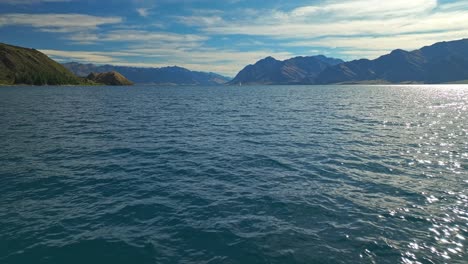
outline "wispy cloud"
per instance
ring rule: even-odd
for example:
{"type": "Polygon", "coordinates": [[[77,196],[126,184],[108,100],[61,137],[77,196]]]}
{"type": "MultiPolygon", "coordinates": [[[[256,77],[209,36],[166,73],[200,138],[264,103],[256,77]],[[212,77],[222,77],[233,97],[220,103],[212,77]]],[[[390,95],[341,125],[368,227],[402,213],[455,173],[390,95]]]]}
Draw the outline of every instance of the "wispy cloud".
{"type": "Polygon", "coordinates": [[[318,6],[314,5],[295,8],[292,12],[285,14],[291,18],[309,18],[312,16],[325,14],[335,16],[333,17],[352,18],[377,17],[381,18],[386,17],[400,17],[433,10],[437,5],[437,0],[413,0],[409,1],[405,0],[394,0],[390,1],[372,0],[359,0],[355,1],[329,1],[322,5],[318,6]]]}
{"type": "Polygon", "coordinates": [[[182,43],[200,42],[208,39],[208,37],[199,35],[191,34],[181,34],[166,32],[160,32],[141,30],[112,30],[105,33],[100,36],[101,41],[113,41],[136,42],[169,42],[182,43]]]}
{"type": "Polygon", "coordinates": [[[2,14],[0,17],[0,26],[17,25],[34,27],[42,31],[51,32],[66,33],[93,30],[102,25],[122,23],[123,19],[119,17],[102,17],[80,14],[57,14],[51,13],[49,14],[2,14]]]}
{"type": "Polygon", "coordinates": [[[225,22],[222,17],[218,16],[175,16],[174,19],[178,22],[187,26],[194,27],[204,27],[215,26],[220,24],[225,23],[225,22]]]}
{"type": "Polygon", "coordinates": [[[143,17],[147,17],[149,14],[150,8],[137,8],[136,11],[139,15],[143,17]]]}
{"type": "Polygon", "coordinates": [[[343,52],[339,53],[348,58],[353,57],[359,57],[358,53],[349,50],[363,51],[362,56],[374,55],[378,52],[383,52],[398,48],[412,49],[439,41],[468,37],[468,24],[465,20],[468,15],[468,10],[459,7],[468,7],[464,1],[453,2],[449,4],[439,4],[437,0],[414,0],[410,1],[402,0],[385,1],[375,0],[358,0],[356,1],[326,1],[319,5],[300,6],[288,11],[274,9],[268,10],[243,10],[251,15],[246,15],[241,12],[239,16],[193,16],[177,17],[177,21],[182,24],[199,28],[204,33],[215,36],[240,35],[255,37],[270,38],[283,48],[292,47],[304,48],[309,47],[340,48],[343,52]]]}
{"type": "Polygon", "coordinates": [[[238,34],[260,36],[266,36],[289,39],[302,39],[335,35],[339,36],[395,34],[402,34],[414,32],[468,29],[468,23],[462,23],[468,13],[468,10],[462,11],[450,11],[428,12],[435,8],[436,1],[430,0],[414,0],[420,5],[404,5],[405,1],[393,1],[389,4],[376,5],[375,0],[363,0],[358,2],[339,4],[333,4],[322,6],[306,6],[297,8],[289,12],[284,12],[272,10],[266,15],[261,15],[254,19],[239,18],[228,20],[217,20],[217,23],[207,24],[203,18],[186,17],[184,20],[179,17],[179,21],[190,21],[194,25],[204,26],[203,31],[212,34],[238,34]],[[370,7],[364,8],[366,2],[370,7]]]}
{"type": "Polygon", "coordinates": [[[154,46],[160,46],[169,45],[173,48],[184,47],[200,47],[204,41],[208,40],[210,37],[193,34],[181,34],[159,31],[153,31],[134,29],[116,29],[99,33],[95,32],[90,33],[88,32],[78,32],[74,34],[68,34],[63,37],[77,44],[108,43],[114,42],[115,43],[121,43],[127,45],[142,44],[154,46]]]}
{"type": "Polygon", "coordinates": [[[115,61],[113,57],[109,54],[101,52],[78,51],[71,51],[53,50],[49,50],[45,49],[40,51],[51,57],[60,61],[68,61],[70,60],[82,62],[105,63],[111,63],[115,61]]]}
{"type": "MultiPolygon", "coordinates": [[[[118,16],[97,16],[82,14],[0,14],[0,27],[11,25],[30,27],[38,31],[53,33],[60,40],[66,40],[68,45],[87,44],[98,44],[91,46],[75,46],[73,50],[100,47],[105,47],[106,51],[97,52],[89,51],[65,51],[46,48],[46,53],[59,59],[86,62],[158,67],[168,65],[178,65],[196,70],[213,71],[232,76],[246,65],[269,55],[282,59],[294,56],[322,54],[349,59],[365,57],[374,58],[396,48],[413,49],[440,41],[464,38],[468,37],[468,4],[463,0],[453,0],[449,3],[436,0],[394,0],[390,1],[370,0],[332,0],[310,1],[316,4],[300,5],[292,3],[277,5],[261,4],[253,4],[248,8],[239,7],[231,8],[231,3],[226,3],[226,9],[218,5],[213,9],[201,9],[194,6],[198,0],[163,0],[156,2],[144,0],[131,0],[128,15],[125,19],[118,16]],[[164,4],[169,5],[171,11],[178,4],[183,10],[165,12],[164,4]],[[135,19],[131,13],[147,18],[141,23],[142,19],[135,19]]],[[[19,2],[41,2],[62,0],[24,0],[19,2]]],[[[249,6],[246,0],[241,6],[249,6]]]]}
{"type": "Polygon", "coordinates": [[[34,14],[15,13],[11,14],[2,14],[0,17],[0,27],[11,26],[22,26],[31,27],[41,32],[56,33],[63,34],[62,39],[66,39],[70,40],[76,44],[91,44],[97,42],[99,39],[96,32],[100,26],[111,25],[117,25],[123,22],[123,18],[119,17],[104,17],[81,14],[58,14],[54,13],[44,14],[34,14]]]}
{"type": "Polygon", "coordinates": [[[463,30],[459,31],[439,32],[424,33],[408,34],[395,36],[391,35],[383,36],[364,36],[352,38],[346,37],[327,37],[314,40],[305,40],[286,43],[285,46],[293,47],[312,46],[318,47],[339,48],[347,50],[346,54],[354,54],[359,55],[359,51],[367,50],[371,54],[382,55],[387,51],[395,48],[396,47],[408,50],[421,47],[432,44],[441,40],[449,40],[460,39],[468,37],[468,32],[463,30]],[[354,52],[350,52],[350,50],[354,50],[354,52]]]}

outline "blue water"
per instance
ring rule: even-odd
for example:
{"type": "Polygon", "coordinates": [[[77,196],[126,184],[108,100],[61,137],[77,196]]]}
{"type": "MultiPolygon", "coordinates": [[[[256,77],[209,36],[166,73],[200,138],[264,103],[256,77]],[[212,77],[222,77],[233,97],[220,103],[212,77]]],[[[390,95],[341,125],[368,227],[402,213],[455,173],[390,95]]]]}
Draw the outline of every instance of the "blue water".
{"type": "Polygon", "coordinates": [[[468,86],[318,86],[230,87],[0,87],[0,263],[334,263],[468,263],[468,86]]]}

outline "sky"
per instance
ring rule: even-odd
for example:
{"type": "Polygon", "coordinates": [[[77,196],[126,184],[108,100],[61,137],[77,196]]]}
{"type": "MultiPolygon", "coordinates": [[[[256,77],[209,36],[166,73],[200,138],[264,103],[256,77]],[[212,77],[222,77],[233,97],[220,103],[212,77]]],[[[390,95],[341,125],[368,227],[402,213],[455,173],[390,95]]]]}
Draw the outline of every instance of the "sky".
{"type": "Polygon", "coordinates": [[[215,72],[232,77],[245,66],[265,57],[272,56],[281,60],[296,56],[311,56],[320,54],[345,60],[364,58],[372,59],[398,48],[412,50],[438,42],[468,38],[468,0],[462,0],[304,0],[290,1],[268,0],[67,0],[0,0],[0,42],[37,49],[61,62],[75,61],[86,63],[124,65],[140,67],[160,67],[177,65],[191,70],[215,72]]]}

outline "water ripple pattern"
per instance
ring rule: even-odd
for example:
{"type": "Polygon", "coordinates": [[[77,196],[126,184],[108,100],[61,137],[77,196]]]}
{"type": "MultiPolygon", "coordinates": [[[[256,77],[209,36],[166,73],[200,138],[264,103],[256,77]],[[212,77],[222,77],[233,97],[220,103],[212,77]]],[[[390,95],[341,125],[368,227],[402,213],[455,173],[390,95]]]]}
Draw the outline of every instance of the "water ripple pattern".
{"type": "Polygon", "coordinates": [[[468,263],[468,86],[295,86],[261,87],[1,87],[0,94],[0,263],[240,263],[468,263]]]}

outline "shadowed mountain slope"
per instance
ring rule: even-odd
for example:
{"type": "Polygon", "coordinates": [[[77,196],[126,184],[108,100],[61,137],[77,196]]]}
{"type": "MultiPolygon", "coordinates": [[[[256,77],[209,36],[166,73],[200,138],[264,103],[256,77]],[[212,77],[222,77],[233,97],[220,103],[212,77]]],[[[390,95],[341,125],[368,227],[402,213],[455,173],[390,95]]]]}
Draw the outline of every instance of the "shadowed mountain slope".
{"type": "Polygon", "coordinates": [[[86,76],[92,73],[99,73],[116,71],[123,75],[131,81],[135,83],[142,84],[178,85],[216,85],[223,84],[230,80],[229,78],[214,73],[210,73],[193,71],[180,67],[175,66],[171,67],[155,68],[144,68],[120,66],[106,65],[83,64],[75,62],[62,64],[67,68],[77,75],[80,76],[86,76]]]}
{"type": "Polygon", "coordinates": [[[377,81],[391,83],[440,83],[451,82],[468,79],[468,39],[458,40],[459,41],[442,42],[413,51],[395,50],[388,54],[373,60],[362,59],[344,63],[326,69],[317,77],[316,82],[320,84],[341,83],[349,83],[369,81],[377,81]]]}
{"type": "Polygon", "coordinates": [[[342,63],[342,60],[330,58],[320,55],[321,56],[303,57],[297,57],[282,61],[277,60],[272,57],[268,57],[259,61],[253,65],[249,65],[239,72],[233,80],[228,83],[232,85],[245,84],[298,84],[313,83],[318,74],[328,67],[342,63]]]}

